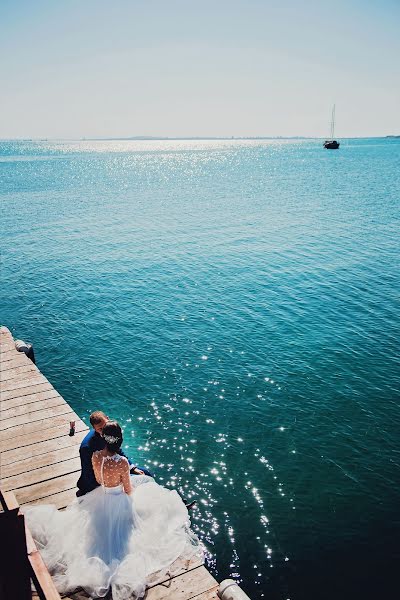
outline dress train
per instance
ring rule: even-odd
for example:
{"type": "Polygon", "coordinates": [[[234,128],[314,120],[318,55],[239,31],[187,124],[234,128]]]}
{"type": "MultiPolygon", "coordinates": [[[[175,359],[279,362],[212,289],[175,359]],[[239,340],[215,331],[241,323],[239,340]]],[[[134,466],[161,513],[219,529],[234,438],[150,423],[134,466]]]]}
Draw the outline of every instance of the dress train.
{"type": "Polygon", "coordinates": [[[26,520],[46,564],[60,593],[69,593],[80,586],[93,597],[103,598],[111,588],[113,600],[123,600],[142,597],[149,583],[154,584],[164,579],[167,571],[172,575],[179,557],[189,560],[195,556],[203,556],[200,542],[191,530],[187,509],[176,491],[169,490],[159,485],[149,476],[131,476],[133,491],[131,495],[124,493],[122,485],[111,487],[100,486],[91,492],[77,499],[64,511],[58,511],[53,505],[43,505],[23,508],[26,520]]]}

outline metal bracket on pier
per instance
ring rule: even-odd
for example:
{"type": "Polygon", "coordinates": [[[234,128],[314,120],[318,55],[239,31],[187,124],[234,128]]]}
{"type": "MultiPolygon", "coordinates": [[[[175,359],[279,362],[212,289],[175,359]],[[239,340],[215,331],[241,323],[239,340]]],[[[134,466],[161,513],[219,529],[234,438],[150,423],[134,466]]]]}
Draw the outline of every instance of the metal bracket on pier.
{"type": "Polygon", "coordinates": [[[15,340],[15,346],[16,350],[20,352],[24,352],[27,357],[35,364],[35,359],[34,352],[32,344],[24,342],[23,340],[15,340]]]}
{"type": "Polygon", "coordinates": [[[221,600],[250,600],[250,599],[234,580],[230,579],[226,579],[220,583],[218,590],[218,595],[221,600]]]}

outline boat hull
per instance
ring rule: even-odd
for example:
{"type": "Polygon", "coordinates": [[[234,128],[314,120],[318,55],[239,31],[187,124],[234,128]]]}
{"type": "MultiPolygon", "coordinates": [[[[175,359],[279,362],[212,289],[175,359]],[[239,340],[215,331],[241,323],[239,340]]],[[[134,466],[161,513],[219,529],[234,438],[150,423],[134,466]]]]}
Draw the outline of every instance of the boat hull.
{"type": "Polygon", "coordinates": [[[326,140],[323,145],[325,149],[338,149],[340,145],[340,143],[335,140],[326,140]]]}

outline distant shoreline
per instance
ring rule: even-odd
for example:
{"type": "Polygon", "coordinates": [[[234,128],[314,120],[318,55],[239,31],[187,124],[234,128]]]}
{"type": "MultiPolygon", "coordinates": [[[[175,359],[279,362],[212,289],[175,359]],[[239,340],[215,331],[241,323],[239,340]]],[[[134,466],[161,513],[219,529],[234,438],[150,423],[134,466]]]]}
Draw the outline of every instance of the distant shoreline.
{"type": "MultiPolygon", "coordinates": [[[[222,137],[214,136],[169,137],[163,136],[132,136],[130,137],[91,137],[69,138],[47,138],[43,137],[33,138],[0,138],[0,142],[17,142],[70,141],[214,141],[269,140],[323,140],[327,137],[311,136],[220,136],[222,137]]],[[[347,137],[341,136],[337,138],[341,140],[360,139],[400,139],[400,135],[386,135],[384,136],[363,136],[347,137]]]]}

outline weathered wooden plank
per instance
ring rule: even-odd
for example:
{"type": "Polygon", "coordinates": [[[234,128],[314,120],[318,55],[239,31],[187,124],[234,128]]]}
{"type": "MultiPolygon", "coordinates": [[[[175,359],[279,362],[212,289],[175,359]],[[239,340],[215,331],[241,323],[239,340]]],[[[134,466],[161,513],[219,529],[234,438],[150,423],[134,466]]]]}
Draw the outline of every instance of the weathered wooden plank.
{"type": "Polygon", "coordinates": [[[57,590],[44,562],[38,550],[37,550],[28,554],[28,559],[32,568],[35,585],[42,590],[45,596],[46,600],[61,600],[57,590]]]}
{"type": "MultiPolygon", "coordinates": [[[[69,421],[79,419],[78,415],[68,406],[68,410],[61,415],[47,418],[43,418],[26,423],[17,425],[2,429],[0,433],[0,440],[4,441],[15,436],[17,434],[23,436],[35,433],[38,429],[45,430],[54,427],[58,425],[69,424],[69,421]]],[[[12,422],[20,418],[16,417],[10,420],[12,422]]]]}
{"type": "Polygon", "coordinates": [[[8,344],[1,344],[0,342],[0,357],[1,357],[14,351],[17,352],[13,346],[14,345],[8,344]]]}
{"type": "Polygon", "coordinates": [[[14,341],[13,338],[13,337],[10,331],[7,327],[3,326],[1,326],[0,329],[0,338],[2,341],[5,340],[9,341],[10,340],[14,341]]]}
{"type": "Polygon", "coordinates": [[[68,438],[69,440],[74,438],[75,442],[68,446],[62,447],[57,447],[45,453],[25,458],[7,464],[1,463],[1,468],[0,472],[2,479],[29,472],[35,469],[39,469],[46,466],[56,464],[63,461],[78,457],[79,455],[79,445],[86,433],[86,431],[75,435],[73,438],[68,438]]]}
{"type": "Polygon", "coordinates": [[[15,342],[1,335],[0,336],[0,352],[4,353],[5,352],[11,351],[16,348],[15,347],[15,342]]]}
{"type": "Polygon", "coordinates": [[[13,340],[13,347],[9,350],[4,351],[3,349],[3,345],[1,343],[1,333],[0,336],[0,354],[6,354],[7,352],[12,353],[13,351],[15,355],[16,354],[19,353],[15,346],[15,342],[13,340]]]}
{"type": "Polygon", "coordinates": [[[57,417],[73,412],[70,406],[66,402],[62,402],[57,406],[40,409],[32,412],[28,412],[12,417],[7,418],[1,422],[2,431],[6,436],[9,429],[16,431],[16,427],[18,427],[18,433],[27,433],[31,430],[34,431],[37,427],[39,422],[42,424],[50,424],[55,423],[57,417]]]}
{"type": "Polygon", "coordinates": [[[80,472],[81,465],[79,457],[75,456],[74,458],[36,469],[17,475],[7,478],[2,478],[0,484],[2,489],[6,491],[14,490],[14,492],[18,489],[54,479],[72,473],[80,472]]]}
{"type": "Polygon", "coordinates": [[[12,351],[15,350],[15,344],[7,342],[1,341],[0,342],[0,354],[4,354],[12,351]]]}
{"type": "Polygon", "coordinates": [[[1,383],[1,387],[2,397],[4,397],[4,392],[25,388],[33,385],[40,384],[46,384],[50,385],[47,379],[39,372],[36,375],[34,372],[33,377],[29,372],[26,377],[22,377],[18,379],[13,379],[5,381],[1,383]]]}
{"type": "Polygon", "coordinates": [[[21,373],[25,371],[21,367],[29,367],[34,370],[39,370],[35,364],[22,352],[18,352],[16,356],[13,359],[0,362],[0,373],[7,373],[12,370],[19,369],[21,373]]]}
{"type": "Polygon", "coordinates": [[[5,370],[13,367],[14,366],[21,366],[25,364],[28,364],[27,361],[31,362],[23,352],[9,351],[10,352],[0,354],[0,370],[5,370]]]}
{"type": "MultiPolygon", "coordinates": [[[[31,576],[34,582],[34,588],[40,590],[46,600],[61,600],[57,590],[37,547],[35,542],[28,528],[25,523],[25,533],[28,557],[32,571],[31,576]]],[[[32,594],[32,598],[35,598],[34,594],[32,594]]]]}
{"type": "Polygon", "coordinates": [[[198,567],[204,564],[203,559],[198,556],[195,556],[188,560],[180,556],[171,566],[167,573],[162,573],[158,572],[152,575],[149,579],[148,588],[154,587],[167,581],[172,578],[170,573],[173,573],[173,577],[177,577],[198,567]],[[152,583],[153,580],[156,583],[152,583]]]}
{"type": "Polygon", "coordinates": [[[2,325],[1,327],[0,325],[0,336],[7,335],[13,339],[10,331],[6,326],[2,325]]]}
{"type": "MultiPolygon", "coordinates": [[[[37,365],[29,359],[24,352],[16,352],[13,359],[5,360],[4,352],[1,356],[0,365],[0,371],[8,371],[11,369],[18,369],[21,367],[35,367],[37,370],[37,365]]],[[[10,355],[9,351],[7,354],[10,355]]]]}
{"type": "MultiPolygon", "coordinates": [[[[13,437],[2,440],[0,440],[0,452],[8,452],[6,451],[19,448],[21,449],[32,444],[68,435],[69,427],[69,419],[66,419],[64,424],[44,429],[40,429],[32,433],[25,435],[21,435],[17,434],[13,437]]],[[[79,432],[87,429],[87,425],[77,418],[73,419],[71,416],[71,419],[76,421],[75,431],[79,432]]],[[[25,454],[25,450],[21,450],[20,455],[22,458],[25,454]]]]}
{"type": "Polygon", "coordinates": [[[60,510],[65,508],[71,504],[76,498],[76,490],[77,492],[76,483],[79,477],[76,477],[74,483],[72,483],[64,489],[49,495],[33,500],[28,497],[26,501],[20,502],[21,504],[26,505],[51,504],[55,506],[60,510]]]}
{"type": "Polygon", "coordinates": [[[11,380],[15,379],[20,380],[22,375],[24,377],[31,376],[40,372],[34,364],[29,360],[30,364],[25,364],[21,366],[15,366],[9,369],[0,369],[0,381],[4,384],[11,380]]]}
{"type": "MultiPolygon", "coordinates": [[[[192,596],[191,600],[219,600],[218,591],[219,586],[217,583],[214,587],[206,592],[201,593],[200,595],[192,596]]],[[[83,590],[80,590],[73,593],[71,593],[65,596],[62,596],[63,600],[86,600],[90,599],[89,595],[83,590]]],[[[39,596],[34,596],[33,594],[32,599],[34,600],[38,600],[39,596]]],[[[143,600],[147,600],[148,596],[149,595],[145,595],[143,600]]],[[[185,597],[185,600],[188,600],[188,597],[185,597]]]]}
{"type": "Polygon", "coordinates": [[[12,335],[8,329],[1,326],[0,331],[0,344],[3,345],[14,343],[14,339],[12,335]]]}
{"type": "Polygon", "coordinates": [[[218,591],[219,585],[217,582],[216,585],[212,588],[206,592],[204,592],[199,595],[194,596],[191,600],[219,600],[218,591]]]}
{"type": "Polygon", "coordinates": [[[6,402],[0,402],[0,421],[2,421],[26,414],[30,418],[34,416],[34,413],[64,405],[69,406],[63,398],[58,393],[52,393],[51,396],[42,400],[38,399],[36,401],[29,404],[18,405],[13,407],[7,408],[6,402]]]}
{"type": "Polygon", "coordinates": [[[14,493],[11,491],[5,491],[1,490],[0,495],[1,500],[1,504],[3,505],[4,510],[14,510],[19,508],[19,504],[16,498],[14,493]]]}
{"type": "Polygon", "coordinates": [[[160,584],[148,590],[146,596],[146,600],[188,600],[208,591],[215,589],[217,582],[211,575],[204,566],[200,566],[186,573],[172,579],[168,581],[168,585],[160,584]]]}
{"type": "MultiPolygon", "coordinates": [[[[72,488],[76,488],[76,483],[79,477],[80,469],[76,471],[50,480],[38,483],[16,490],[15,493],[17,499],[21,505],[26,503],[45,498],[49,496],[72,488]]],[[[44,504],[47,502],[41,502],[44,504]]]]}
{"type": "Polygon", "coordinates": [[[14,350],[10,350],[5,352],[0,352],[0,365],[1,365],[12,360],[13,360],[21,354],[18,351],[14,350]]]}
{"type": "MultiPolygon", "coordinates": [[[[191,596],[190,600],[219,600],[218,591],[219,584],[215,583],[214,587],[205,592],[200,593],[199,595],[191,596]]],[[[83,590],[80,590],[69,594],[65,596],[62,595],[63,600],[85,600],[89,599],[89,595],[83,590]]],[[[145,600],[149,599],[149,589],[144,597],[145,600]]],[[[184,596],[185,600],[189,599],[189,596],[184,596]]],[[[174,600],[174,598],[167,597],[170,600],[174,600]]],[[[32,598],[35,599],[34,595],[32,598]]]]}
{"type": "Polygon", "coordinates": [[[65,427],[62,427],[61,436],[53,438],[45,436],[43,441],[33,442],[29,445],[24,446],[22,451],[18,445],[16,448],[3,452],[1,456],[1,465],[3,469],[7,465],[14,464],[26,460],[28,461],[44,454],[51,452],[57,452],[64,448],[79,445],[82,440],[88,432],[86,424],[82,428],[77,422],[76,427],[76,432],[73,437],[69,437],[66,433],[65,427]]]}
{"type": "Polygon", "coordinates": [[[67,594],[69,595],[62,596],[63,600],[90,600],[90,596],[83,590],[79,590],[72,593],[67,594]]]}
{"type": "Polygon", "coordinates": [[[37,550],[36,544],[28,527],[27,526],[26,521],[25,523],[25,533],[26,537],[27,553],[29,554],[37,550]]]}
{"type": "MultiPolygon", "coordinates": [[[[58,394],[51,384],[46,380],[40,383],[19,388],[7,391],[0,390],[0,401],[1,403],[13,400],[16,402],[10,403],[7,407],[20,405],[22,403],[26,403],[33,402],[37,399],[29,397],[45,392],[47,393],[51,392],[58,394]]],[[[46,395],[45,397],[50,397],[46,395]]]]}

